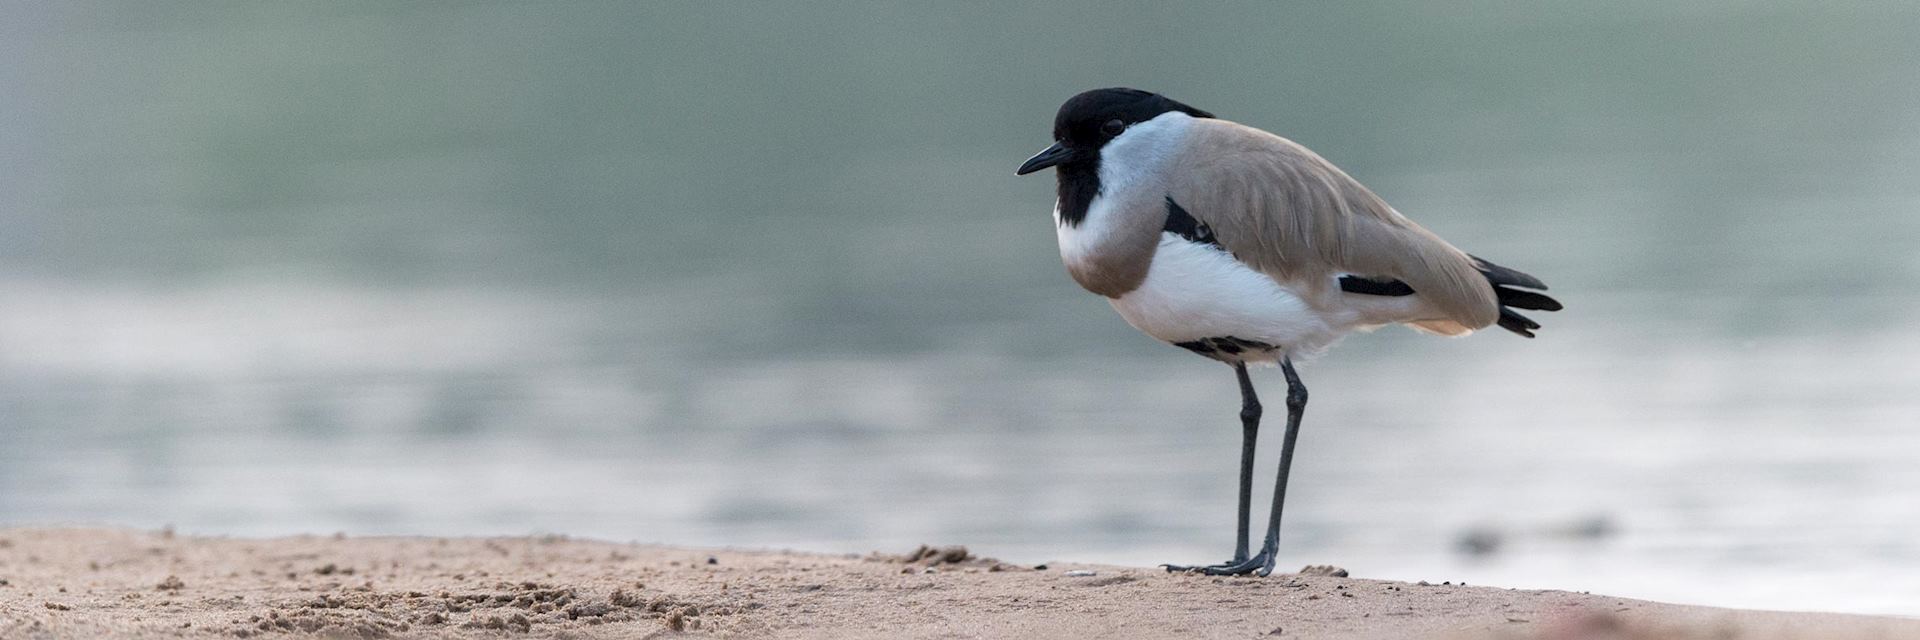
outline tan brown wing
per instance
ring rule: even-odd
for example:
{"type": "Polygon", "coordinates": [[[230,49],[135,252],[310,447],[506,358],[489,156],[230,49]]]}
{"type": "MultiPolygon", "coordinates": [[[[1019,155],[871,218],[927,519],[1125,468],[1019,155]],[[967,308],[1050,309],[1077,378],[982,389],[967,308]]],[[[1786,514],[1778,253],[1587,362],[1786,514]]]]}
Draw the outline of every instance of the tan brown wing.
{"type": "Polygon", "coordinates": [[[1468,255],[1398,213],[1368,189],[1317,154],[1291,141],[1257,129],[1222,120],[1197,119],[1181,157],[1176,157],[1168,194],[1194,217],[1210,226],[1217,239],[1240,260],[1282,281],[1332,282],[1333,273],[1392,278],[1404,282],[1452,321],[1474,330],[1494,323],[1500,314],[1493,288],[1468,255]]]}

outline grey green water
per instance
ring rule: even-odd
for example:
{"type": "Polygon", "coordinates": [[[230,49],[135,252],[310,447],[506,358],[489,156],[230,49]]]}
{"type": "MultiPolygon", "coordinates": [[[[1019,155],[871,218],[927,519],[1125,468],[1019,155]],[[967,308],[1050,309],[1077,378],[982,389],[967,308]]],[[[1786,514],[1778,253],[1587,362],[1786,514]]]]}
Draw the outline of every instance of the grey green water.
{"type": "MultiPolygon", "coordinates": [[[[1053,242],[1048,178],[1011,176],[1017,163],[1046,144],[1051,110],[1078,89],[1138,85],[1297,139],[1333,159],[1418,220],[1471,251],[1543,276],[1568,305],[1533,342],[1501,333],[1447,341],[1396,329],[1354,338],[1302,371],[1314,393],[1293,481],[1281,566],[1333,562],[1368,577],[1560,588],[1721,605],[1920,614],[1920,112],[1920,4],[1773,0],[1762,2],[1257,3],[1184,8],[1152,3],[723,5],[718,3],[11,3],[0,9],[0,524],[101,523],[247,536],[313,532],[460,534],[552,532],[673,543],[861,551],[957,542],[1012,561],[1196,562],[1222,560],[1231,543],[1237,400],[1230,370],[1141,337],[1063,274],[1053,242]],[[1458,540],[1476,530],[1499,538],[1494,554],[1462,554],[1458,540]]],[[[1256,376],[1277,400],[1277,373],[1256,376]]]]}

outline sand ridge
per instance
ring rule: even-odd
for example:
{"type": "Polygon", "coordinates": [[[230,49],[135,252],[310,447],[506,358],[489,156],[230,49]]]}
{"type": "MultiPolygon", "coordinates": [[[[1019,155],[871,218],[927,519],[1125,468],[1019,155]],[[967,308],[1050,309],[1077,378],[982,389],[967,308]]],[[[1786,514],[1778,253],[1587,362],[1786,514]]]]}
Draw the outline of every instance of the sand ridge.
{"type": "Polygon", "coordinates": [[[1858,616],[1737,611],[1663,604],[1576,593],[1392,582],[1342,577],[1330,568],[1263,579],[1171,575],[1157,569],[1055,563],[1040,569],[979,558],[956,547],[856,556],[770,551],[708,550],[543,537],[457,538],[310,536],[268,539],[231,539],[103,529],[0,529],[0,639],[193,637],[488,638],[637,638],[678,636],[814,638],[1261,637],[1358,638],[1920,638],[1920,621],[1858,616]]]}

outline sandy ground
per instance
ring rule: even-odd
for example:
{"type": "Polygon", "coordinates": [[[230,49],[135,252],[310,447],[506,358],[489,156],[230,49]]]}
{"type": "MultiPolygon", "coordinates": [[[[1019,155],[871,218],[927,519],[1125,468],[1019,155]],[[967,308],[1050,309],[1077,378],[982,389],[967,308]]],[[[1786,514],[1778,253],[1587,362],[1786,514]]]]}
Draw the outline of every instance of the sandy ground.
{"type": "Polygon", "coordinates": [[[1402,583],[1318,575],[1278,575],[1264,579],[1172,575],[1150,568],[1085,565],[1012,566],[950,550],[860,557],[785,552],[704,550],[575,540],[559,537],[486,539],[309,537],[273,539],[223,539],[118,530],[0,529],[0,639],[199,637],[641,638],[679,636],[827,638],[1515,638],[1920,638],[1920,621],[1825,614],[1754,612],[1682,606],[1563,592],[1402,583]]]}

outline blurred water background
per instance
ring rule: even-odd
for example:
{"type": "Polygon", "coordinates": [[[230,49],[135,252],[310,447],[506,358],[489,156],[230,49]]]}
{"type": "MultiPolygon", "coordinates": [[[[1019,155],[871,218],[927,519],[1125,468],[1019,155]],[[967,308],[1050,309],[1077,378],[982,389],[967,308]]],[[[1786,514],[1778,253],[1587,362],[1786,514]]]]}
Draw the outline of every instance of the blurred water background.
{"type": "MultiPolygon", "coordinates": [[[[1904,2],[1381,2],[1186,6],[1122,3],[206,3],[6,3],[0,17],[0,523],[113,524],[219,534],[572,534],[627,540],[860,552],[955,542],[1010,561],[1197,562],[1224,559],[1232,538],[1238,402],[1230,370],[1140,336],[1062,273],[1050,225],[1051,177],[1014,178],[1019,161],[1046,144],[1053,109],[1074,91],[1113,84],[1146,87],[1313,146],[1456,245],[1544,277],[1568,305],[1533,342],[1499,332],[1446,341],[1395,329],[1355,338],[1302,370],[1314,396],[1301,441],[1280,565],[1336,563],[1366,577],[1556,588],[1719,605],[1920,614],[1920,179],[1920,5],[1904,2]]],[[[1271,400],[1285,387],[1271,370],[1255,373],[1271,400]]]]}

